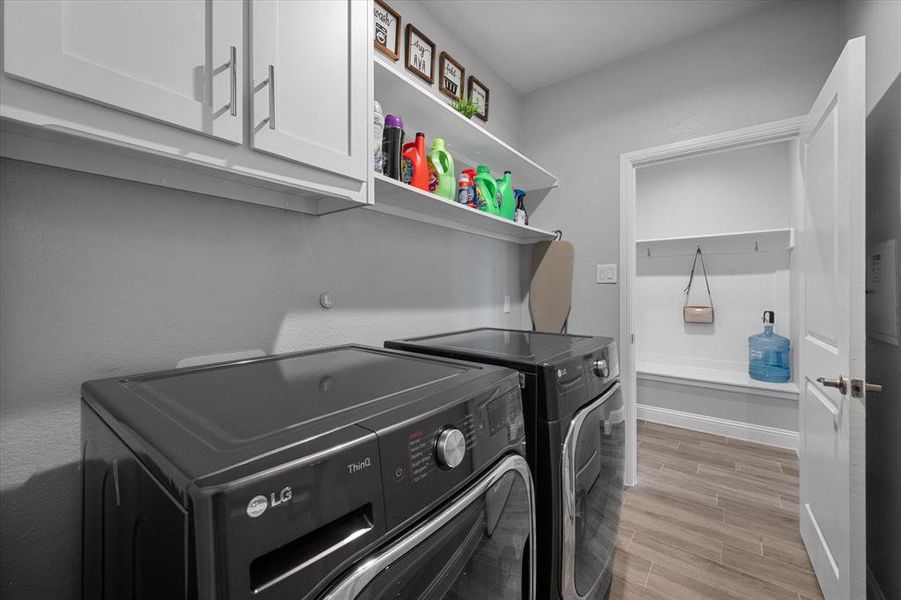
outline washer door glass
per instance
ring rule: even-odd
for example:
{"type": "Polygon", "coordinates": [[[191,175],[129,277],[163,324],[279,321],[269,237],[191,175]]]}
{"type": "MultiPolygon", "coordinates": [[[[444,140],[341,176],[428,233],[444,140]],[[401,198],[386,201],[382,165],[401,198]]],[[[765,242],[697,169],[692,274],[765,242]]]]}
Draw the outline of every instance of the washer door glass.
{"type": "Polygon", "coordinates": [[[417,599],[485,599],[520,600],[531,597],[534,588],[533,553],[530,543],[534,533],[533,492],[527,464],[521,456],[512,456],[505,459],[478,483],[440,512],[387,549],[365,561],[325,595],[325,600],[371,600],[392,598],[417,599]]]}
{"type": "Polygon", "coordinates": [[[562,586],[565,597],[593,598],[603,596],[611,582],[615,538],[618,531],[623,495],[624,449],[624,419],[622,394],[619,383],[574,416],[564,446],[564,579],[562,586]]]}

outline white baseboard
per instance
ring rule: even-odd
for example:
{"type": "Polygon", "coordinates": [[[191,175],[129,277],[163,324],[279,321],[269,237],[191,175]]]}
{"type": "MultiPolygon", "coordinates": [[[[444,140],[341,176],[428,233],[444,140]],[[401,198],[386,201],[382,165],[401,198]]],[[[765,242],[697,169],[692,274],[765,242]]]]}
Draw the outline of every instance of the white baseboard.
{"type": "Polygon", "coordinates": [[[798,432],[719,418],[646,405],[638,404],[637,409],[637,418],[643,420],[728,437],[770,445],[789,449],[797,451],[799,436],[798,432]]]}
{"type": "Polygon", "coordinates": [[[868,600],[887,600],[876,578],[868,566],[867,567],[867,596],[868,600]]]}

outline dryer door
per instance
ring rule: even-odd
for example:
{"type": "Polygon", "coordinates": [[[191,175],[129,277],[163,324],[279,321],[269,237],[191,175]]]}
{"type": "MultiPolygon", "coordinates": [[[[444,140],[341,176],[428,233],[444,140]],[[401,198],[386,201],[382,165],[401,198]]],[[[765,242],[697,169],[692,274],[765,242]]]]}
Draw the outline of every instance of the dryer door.
{"type": "Polygon", "coordinates": [[[504,459],[481,480],[394,544],[363,561],[324,595],[322,600],[370,600],[392,598],[414,598],[470,600],[474,598],[509,600],[533,599],[534,595],[534,549],[531,543],[535,532],[534,496],[530,473],[525,459],[516,454],[504,459]]]}
{"type": "Polygon", "coordinates": [[[623,400],[620,384],[616,383],[613,387],[575,414],[568,430],[562,451],[563,489],[563,563],[561,591],[564,598],[602,598],[606,592],[612,579],[614,544],[619,524],[623,493],[624,441],[624,421],[623,400]]]}

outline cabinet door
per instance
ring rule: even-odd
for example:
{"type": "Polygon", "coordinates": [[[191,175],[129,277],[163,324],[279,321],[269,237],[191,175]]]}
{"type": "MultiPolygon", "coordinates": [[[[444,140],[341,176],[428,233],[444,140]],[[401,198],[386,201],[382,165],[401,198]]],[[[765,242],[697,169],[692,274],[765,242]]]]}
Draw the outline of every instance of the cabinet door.
{"type": "Polygon", "coordinates": [[[255,149],[363,181],[368,173],[366,157],[369,106],[367,101],[371,43],[368,34],[367,8],[371,3],[358,0],[252,0],[252,65],[253,99],[252,144],[255,149]]]}
{"type": "Polygon", "coordinates": [[[9,75],[149,118],[239,143],[243,133],[240,86],[242,3],[229,0],[134,0],[126,2],[114,0],[6,0],[4,4],[4,70],[9,75]]]}

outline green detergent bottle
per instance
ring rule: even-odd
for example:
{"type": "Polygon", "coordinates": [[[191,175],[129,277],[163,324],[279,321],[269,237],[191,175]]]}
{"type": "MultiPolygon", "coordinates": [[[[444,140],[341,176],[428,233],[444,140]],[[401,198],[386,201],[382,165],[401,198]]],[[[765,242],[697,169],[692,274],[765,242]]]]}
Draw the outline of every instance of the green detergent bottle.
{"type": "Polygon", "coordinates": [[[500,203],[499,212],[500,216],[510,220],[514,220],[516,204],[515,196],[511,180],[511,171],[505,171],[503,179],[497,179],[498,196],[500,197],[500,203]]]}
{"type": "Polygon", "coordinates": [[[454,164],[452,156],[447,152],[444,140],[440,138],[435,138],[428,156],[428,163],[430,176],[429,181],[429,189],[436,194],[449,200],[455,200],[456,188],[454,176],[454,164]]]}
{"type": "Polygon", "coordinates": [[[474,179],[474,186],[476,190],[476,201],[479,209],[495,215],[499,215],[497,181],[491,176],[490,169],[487,165],[478,165],[477,169],[477,173],[474,179]]]}

